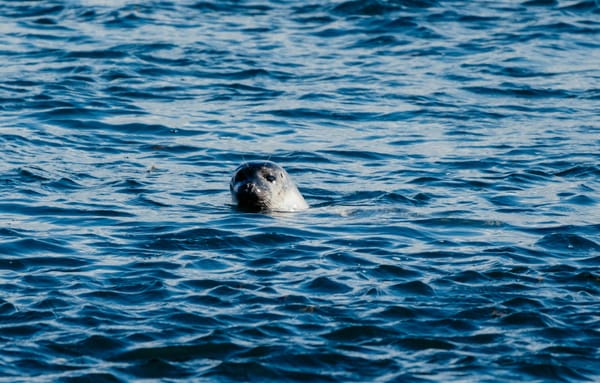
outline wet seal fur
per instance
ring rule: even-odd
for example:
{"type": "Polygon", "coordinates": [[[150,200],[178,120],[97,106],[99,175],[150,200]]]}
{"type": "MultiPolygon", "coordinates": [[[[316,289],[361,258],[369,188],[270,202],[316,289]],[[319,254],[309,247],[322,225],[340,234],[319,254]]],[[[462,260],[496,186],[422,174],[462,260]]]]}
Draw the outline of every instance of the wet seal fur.
{"type": "Polygon", "coordinates": [[[239,208],[245,211],[258,212],[290,212],[303,210],[309,207],[301,194],[287,172],[282,167],[275,163],[270,161],[252,161],[241,164],[235,171],[230,182],[230,188],[233,203],[239,208]]]}

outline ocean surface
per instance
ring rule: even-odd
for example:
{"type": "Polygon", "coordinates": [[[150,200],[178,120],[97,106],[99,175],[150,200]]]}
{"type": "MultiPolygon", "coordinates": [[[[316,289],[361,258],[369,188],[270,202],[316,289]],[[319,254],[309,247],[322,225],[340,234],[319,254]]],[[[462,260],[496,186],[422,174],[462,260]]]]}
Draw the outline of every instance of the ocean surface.
{"type": "Polygon", "coordinates": [[[53,0],[0,1],[0,382],[508,382],[600,382],[600,2],[591,0],[467,1],[417,0],[329,0],[168,1],[53,0]],[[232,206],[228,183],[234,169],[245,160],[272,160],[287,168],[311,207],[303,213],[246,214],[232,206]]]}

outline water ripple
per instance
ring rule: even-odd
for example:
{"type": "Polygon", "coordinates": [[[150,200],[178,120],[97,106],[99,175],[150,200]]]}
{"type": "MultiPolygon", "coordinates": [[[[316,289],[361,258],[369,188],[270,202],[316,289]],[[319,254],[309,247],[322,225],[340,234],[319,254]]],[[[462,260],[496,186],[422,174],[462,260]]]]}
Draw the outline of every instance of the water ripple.
{"type": "Polygon", "coordinates": [[[0,56],[4,57],[0,90],[0,280],[1,376],[10,381],[129,381],[133,380],[419,382],[456,381],[598,381],[597,318],[600,283],[598,112],[598,3],[592,0],[532,0],[487,4],[468,2],[353,0],[302,3],[237,1],[49,2],[11,1],[0,7],[0,56]],[[233,208],[227,187],[232,171],[243,161],[266,159],[283,164],[312,208],[296,214],[247,214],[233,208]]]}

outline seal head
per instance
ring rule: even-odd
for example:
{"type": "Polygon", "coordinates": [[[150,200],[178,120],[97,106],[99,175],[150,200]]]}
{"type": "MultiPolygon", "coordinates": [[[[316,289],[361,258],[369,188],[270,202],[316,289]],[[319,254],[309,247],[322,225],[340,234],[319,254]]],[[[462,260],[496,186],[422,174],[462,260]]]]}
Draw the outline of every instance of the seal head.
{"type": "Polygon", "coordinates": [[[231,179],[230,188],[233,203],[237,205],[242,210],[254,212],[267,212],[272,211],[287,212],[303,210],[309,207],[288,174],[282,167],[271,161],[251,161],[240,165],[235,171],[231,179]]]}

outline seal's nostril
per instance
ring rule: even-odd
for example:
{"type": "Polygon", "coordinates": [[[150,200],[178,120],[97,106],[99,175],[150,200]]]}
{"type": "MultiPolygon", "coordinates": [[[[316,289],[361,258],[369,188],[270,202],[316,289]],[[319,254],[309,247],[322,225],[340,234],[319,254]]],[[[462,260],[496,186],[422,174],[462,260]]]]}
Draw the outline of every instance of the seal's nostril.
{"type": "Polygon", "coordinates": [[[255,193],[258,191],[256,187],[257,186],[252,183],[245,183],[239,188],[239,192],[242,193],[248,194],[255,193]]]}

